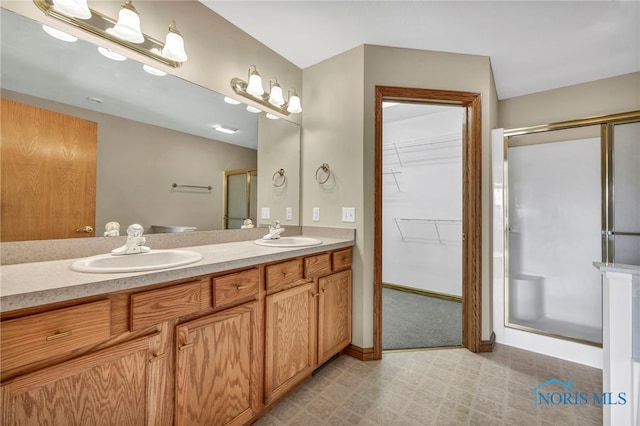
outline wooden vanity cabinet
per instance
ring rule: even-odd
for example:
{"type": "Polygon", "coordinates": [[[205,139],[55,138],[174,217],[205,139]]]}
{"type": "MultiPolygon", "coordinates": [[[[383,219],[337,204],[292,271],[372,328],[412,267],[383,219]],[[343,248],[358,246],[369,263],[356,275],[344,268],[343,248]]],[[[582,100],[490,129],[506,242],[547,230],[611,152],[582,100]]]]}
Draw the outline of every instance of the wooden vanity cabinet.
{"type": "Polygon", "coordinates": [[[261,410],[261,373],[262,369],[260,345],[261,326],[259,302],[253,302],[232,308],[179,325],[176,330],[176,358],[175,425],[240,425],[248,423],[261,410]]]}
{"type": "Polygon", "coordinates": [[[157,362],[153,361],[160,345],[159,333],[136,339],[21,376],[1,386],[2,406],[2,424],[7,426],[22,425],[147,425],[147,414],[154,411],[162,396],[147,384],[155,382],[154,376],[161,374],[161,364],[167,360],[160,358],[157,362]]]}

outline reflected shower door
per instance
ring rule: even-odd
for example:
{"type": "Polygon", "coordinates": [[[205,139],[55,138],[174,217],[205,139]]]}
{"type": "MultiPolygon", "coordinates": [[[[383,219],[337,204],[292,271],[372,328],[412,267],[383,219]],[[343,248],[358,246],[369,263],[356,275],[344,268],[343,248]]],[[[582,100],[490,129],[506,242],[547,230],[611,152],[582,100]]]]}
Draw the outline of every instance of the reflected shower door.
{"type": "Polygon", "coordinates": [[[595,343],[602,342],[602,303],[600,275],[591,263],[602,259],[601,230],[601,147],[599,138],[514,146],[508,148],[509,259],[508,324],[513,326],[595,343]]]}
{"type": "Polygon", "coordinates": [[[225,218],[224,229],[240,229],[246,219],[251,219],[256,225],[257,178],[257,169],[242,169],[225,172],[225,218]]]}
{"type": "Polygon", "coordinates": [[[640,123],[614,125],[613,136],[613,165],[612,169],[613,191],[613,223],[610,229],[613,241],[613,262],[634,265],[640,265],[640,123]]]}

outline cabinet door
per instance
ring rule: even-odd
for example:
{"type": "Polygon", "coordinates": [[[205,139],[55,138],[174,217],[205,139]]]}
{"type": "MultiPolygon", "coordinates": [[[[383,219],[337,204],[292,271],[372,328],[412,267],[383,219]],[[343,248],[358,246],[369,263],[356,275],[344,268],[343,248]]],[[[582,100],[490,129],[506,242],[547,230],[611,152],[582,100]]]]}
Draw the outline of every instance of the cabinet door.
{"type": "Polygon", "coordinates": [[[261,367],[259,355],[259,341],[258,302],[252,302],[177,326],[176,341],[177,345],[176,364],[176,400],[175,425],[237,425],[246,423],[260,410],[260,399],[259,390],[261,386],[260,375],[261,367]]]}
{"type": "Polygon", "coordinates": [[[351,270],[346,270],[318,279],[319,291],[318,338],[318,364],[321,364],[346,347],[351,341],[351,270]]]}
{"type": "Polygon", "coordinates": [[[277,399],[284,393],[306,378],[310,376],[314,367],[316,345],[315,340],[316,309],[314,289],[314,283],[308,283],[266,297],[265,338],[265,400],[267,404],[277,399]]]}
{"type": "Polygon", "coordinates": [[[146,425],[146,414],[149,406],[156,406],[154,398],[158,397],[157,393],[148,391],[147,386],[151,369],[160,363],[149,363],[156,355],[154,350],[160,346],[159,334],[131,341],[19,377],[2,386],[2,425],[58,425],[62,426],[77,425],[146,425]]]}

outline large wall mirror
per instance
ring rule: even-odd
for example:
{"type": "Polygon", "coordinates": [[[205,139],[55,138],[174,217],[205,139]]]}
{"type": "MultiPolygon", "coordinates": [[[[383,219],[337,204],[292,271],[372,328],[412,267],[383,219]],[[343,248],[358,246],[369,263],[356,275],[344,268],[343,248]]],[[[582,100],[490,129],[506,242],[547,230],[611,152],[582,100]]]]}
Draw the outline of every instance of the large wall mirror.
{"type": "MultiPolygon", "coordinates": [[[[259,177],[251,210],[257,216],[266,210],[271,212],[270,220],[280,219],[283,224],[299,225],[299,190],[300,130],[298,125],[285,120],[266,120],[263,114],[248,113],[244,105],[227,104],[222,95],[171,75],[157,76],[144,71],[142,64],[130,59],[114,61],[100,54],[96,46],[82,40],[71,42],[60,41],[47,34],[40,23],[5,9],[0,9],[2,99],[96,123],[95,171],[94,198],[92,223],[84,223],[82,203],[74,200],[67,209],[46,214],[30,208],[29,199],[40,196],[34,188],[71,186],[65,191],[80,193],[92,191],[80,186],[74,188],[73,179],[64,179],[65,167],[59,167],[54,172],[22,167],[17,161],[1,173],[4,182],[19,182],[8,194],[3,187],[2,202],[3,215],[18,211],[11,229],[23,228],[30,211],[51,230],[62,226],[73,227],[65,237],[83,236],[85,224],[95,229],[89,235],[102,236],[106,222],[118,221],[124,229],[129,223],[142,223],[147,232],[152,232],[152,226],[162,230],[210,230],[225,229],[225,171],[257,168],[259,177]],[[274,172],[286,168],[286,181],[272,179],[274,172]],[[215,131],[216,125],[238,131],[232,134],[215,131]],[[62,215],[71,216],[71,225],[63,225],[62,215]],[[279,151],[287,155],[271,155],[279,151]]],[[[2,145],[8,145],[7,139],[34,138],[33,130],[39,138],[44,129],[60,135],[55,129],[70,125],[58,124],[54,120],[28,118],[11,134],[3,130],[2,145]]],[[[62,238],[58,235],[35,237],[15,232],[14,236],[3,241],[62,238]]],[[[251,217],[254,224],[267,223],[259,217],[251,217]]],[[[41,155],[51,148],[37,148],[41,155]]],[[[18,111],[19,117],[28,113],[18,111]]]]}

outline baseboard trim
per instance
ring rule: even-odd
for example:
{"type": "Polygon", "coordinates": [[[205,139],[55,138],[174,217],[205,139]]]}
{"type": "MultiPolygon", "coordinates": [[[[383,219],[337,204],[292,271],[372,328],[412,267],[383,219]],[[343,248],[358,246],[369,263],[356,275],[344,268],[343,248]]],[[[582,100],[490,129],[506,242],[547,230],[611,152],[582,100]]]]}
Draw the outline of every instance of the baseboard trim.
{"type": "Polygon", "coordinates": [[[443,293],[420,289],[413,288],[395,284],[383,282],[381,287],[385,288],[426,296],[451,301],[462,303],[462,297],[443,293]]]}
{"type": "Polygon", "coordinates": [[[375,360],[374,349],[372,348],[362,348],[351,344],[345,348],[342,353],[350,356],[356,359],[363,361],[368,361],[375,360]]]}
{"type": "Polygon", "coordinates": [[[496,337],[494,332],[492,332],[489,340],[482,340],[478,352],[493,352],[493,351],[495,344],[495,339],[496,337]]]}

